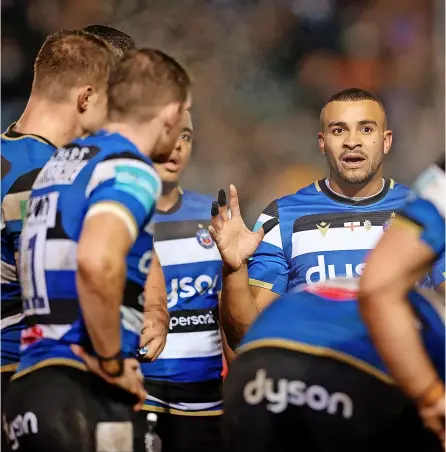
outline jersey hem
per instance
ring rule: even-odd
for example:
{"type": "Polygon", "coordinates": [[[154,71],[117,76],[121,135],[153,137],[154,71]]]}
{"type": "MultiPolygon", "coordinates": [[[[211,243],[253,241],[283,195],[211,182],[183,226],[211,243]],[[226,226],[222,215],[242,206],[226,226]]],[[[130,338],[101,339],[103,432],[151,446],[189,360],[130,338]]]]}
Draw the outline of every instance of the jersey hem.
{"type": "Polygon", "coordinates": [[[72,359],[66,358],[52,358],[41,361],[38,363],[16,373],[10,380],[13,381],[30,373],[39,369],[51,366],[66,366],[76,368],[83,371],[88,371],[86,365],[78,361],[72,359]]]}
{"type": "Polygon", "coordinates": [[[144,405],[141,409],[146,411],[169,414],[183,416],[201,417],[202,416],[218,416],[223,414],[223,409],[217,410],[213,410],[191,411],[186,411],[175,409],[168,407],[161,407],[148,405],[144,405]]]}

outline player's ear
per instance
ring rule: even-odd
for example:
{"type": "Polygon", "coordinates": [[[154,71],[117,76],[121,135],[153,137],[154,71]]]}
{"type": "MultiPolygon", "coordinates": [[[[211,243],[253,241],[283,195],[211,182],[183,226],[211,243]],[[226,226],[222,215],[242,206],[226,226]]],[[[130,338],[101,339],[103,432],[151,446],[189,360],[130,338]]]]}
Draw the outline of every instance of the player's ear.
{"type": "Polygon", "coordinates": [[[319,133],[318,131],[318,136],[319,148],[321,152],[321,153],[325,155],[325,139],[324,134],[321,130],[319,133]]]}
{"type": "Polygon", "coordinates": [[[82,113],[86,111],[87,110],[92,98],[93,94],[93,90],[92,86],[85,86],[81,88],[80,88],[78,93],[77,104],[78,110],[82,113]]]}
{"type": "Polygon", "coordinates": [[[385,155],[389,153],[392,144],[393,134],[392,130],[385,130],[384,133],[384,153],[385,155]]]}

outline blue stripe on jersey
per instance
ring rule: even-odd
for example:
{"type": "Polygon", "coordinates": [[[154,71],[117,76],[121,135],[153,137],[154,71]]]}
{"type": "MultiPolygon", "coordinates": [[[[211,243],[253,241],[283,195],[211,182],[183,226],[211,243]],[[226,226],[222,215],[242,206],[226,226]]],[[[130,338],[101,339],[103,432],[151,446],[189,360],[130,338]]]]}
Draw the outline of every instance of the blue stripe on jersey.
{"type": "Polygon", "coordinates": [[[147,363],[141,362],[141,366],[143,374],[149,373],[151,379],[165,380],[166,373],[169,375],[169,381],[182,383],[203,381],[220,378],[222,370],[222,355],[210,356],[212,357],[198,358],[164,359],[155,361],[152,363],[147,363]],[[187,373],[183,370],[187,368],[187,373]]]}
{"type": "Polygon", "coordinates": [[[1,329],[1,367],[13,364],[17,364],[19,361],[19,351],[21,335],[22,330],[25,328],[25,324],[23,320],[15,324],[1,329]]]}
{"type": "Polygon", "coordinates": [[[60,270],[56,271],[46,271],[46,283],[49,293],[51,293],[51,298],[60,300],[65,299],[71,299],[76,298],[77,291],[76,284],[75,272],[67,270],[60,270]]]}

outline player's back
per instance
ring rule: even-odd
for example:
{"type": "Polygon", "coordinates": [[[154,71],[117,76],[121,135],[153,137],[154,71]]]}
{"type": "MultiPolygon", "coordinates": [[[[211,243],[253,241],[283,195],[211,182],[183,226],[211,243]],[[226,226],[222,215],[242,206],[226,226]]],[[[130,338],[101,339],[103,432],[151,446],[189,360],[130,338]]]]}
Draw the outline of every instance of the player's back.
{"type": "MultiPolygon", "coordinates": [[[[357,367],[373,374],[384,381],[390,382],[390,377],[386,368],[374,347],[359,312],[357,300],[358,284],[357,279],[351,279],[306,286],[304,290],[294,292],[280,298],[260,314],[242,341],[240,350],[255,348],[257,343],[266,346],[268,342],[275,343],[311,354],[324,354],[357,367]]],[[[415,290],[410,292],[409,299],[418,319],[418,323],[425,346],[441,378],[445,380],[445,345],[444,306],[436,293],[429,291],[415,290]]]]}
{"type": "Polygon", "coordinates": [[[24,301],[24,311],[28,327],[22,336],[22,354],[18,373],[56,363],[79,368],[80,360],[70,351],[70,344],[75,343],[81,344],[91,351],[91,346],[80,311],[76,282],[77,259],[76,254],[77,246],[87,211],[97,203],[110,202],[127,206],[140,228],[135,242],[127,257],[127,278],[121,310],[122,322],[122,351],[125,356],[134,356],[138,345],[142,319],[143,301],[141,297],[150,262],[153,240],[148,213],[154,209],[150,194],[156,199],[159,194],[159,179],[148,158],[142,155],[132,143],[120,135],[101,131],[85,139],[79,140],[58,150],[45,166],[34,183],[21,240],[21,278],[24,301]]]}
{"type": "Polygon", "coordinates": [[[201,194],[182,190],[179,202],[167,212],[157,211],[154,217],[156,226],[155,239],[155,248],[163,268],[168,294],[168,307],[170,315],[170,325],[165,348],[157,360],[151,363],[143,362],[141,366],[146,379],[149,396],[147,402],[150,407],[165,406],[185,411],[221,411],[221,390],[222,350],[218,310],[218,294],[221,289],[221,272],[222,264],[219,252],[207,229],[210,223],[210,207],[213,198],[201,194]]]}
{"type": "Polygon", "coordinates": [[[50,158],[56,149],[49,141],[37,135],[21,134],[12,130],[14,123],[2,134],[1,145],[2,149],[1,166],[1,189],[2,211],[1,244],[1,315],[2,337],[1,355],[2,359],[2,371],[14,370],[19,358],[19,349],[20,333],[23,328],[22,314],[21,290],[17,274],[16,261],[22,224],[32,185],[40,170],[50,158]]]}
{"type": "Polygon", "coordinates": [[[310,284],[332,280],[341,277],[356,277],[362,274],[367,253],[372,249],[403,205],[409,191],[408,187],[396,183],[391,179],[386,179],[380,192],[374,196],[361,199],[343,197],[333,192],[329,187],[326,180],[321,180],[292,194],[274,201],[265,209],[256,225],[256,229],[271,218],[275,217],[279,219],[279,224],[266,235],[249,263],[249,276],[251,285],[268,288],[276,293],[284,294],[300,284],[310,284]]]}

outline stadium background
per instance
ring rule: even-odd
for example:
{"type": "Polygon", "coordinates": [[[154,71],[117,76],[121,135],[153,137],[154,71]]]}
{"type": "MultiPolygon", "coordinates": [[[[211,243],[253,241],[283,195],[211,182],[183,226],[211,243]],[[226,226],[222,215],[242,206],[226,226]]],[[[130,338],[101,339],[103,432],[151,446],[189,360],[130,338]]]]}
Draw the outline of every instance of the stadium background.
{"type": "Polygon", "coordinates": [[[444,150],[444,25],[445,21],[444,0],[2,0],[2,90],[1,121],[3,129],[20,115],[30,91],[33,60],[46,35],[59,29],[81,27],[91,23],[111,24],[132,35],[139,45],[160,48],[180,60],[193,73],[194,83],[193,117],[196,130],[193,162],[185,178],[184,187],[211,194],[232,182],[239,187],[243,212],[249,225],[272,198],[295,191],[323,175],[325,162],[319,153],[316,138],[320,108],[332,93],[348,87],[358,87],[370,90],[380,96],[387,108],[390,126],[394,131],[394,146],[385,172],[403,183],[409,183],[419,170],[444,150]]]}

